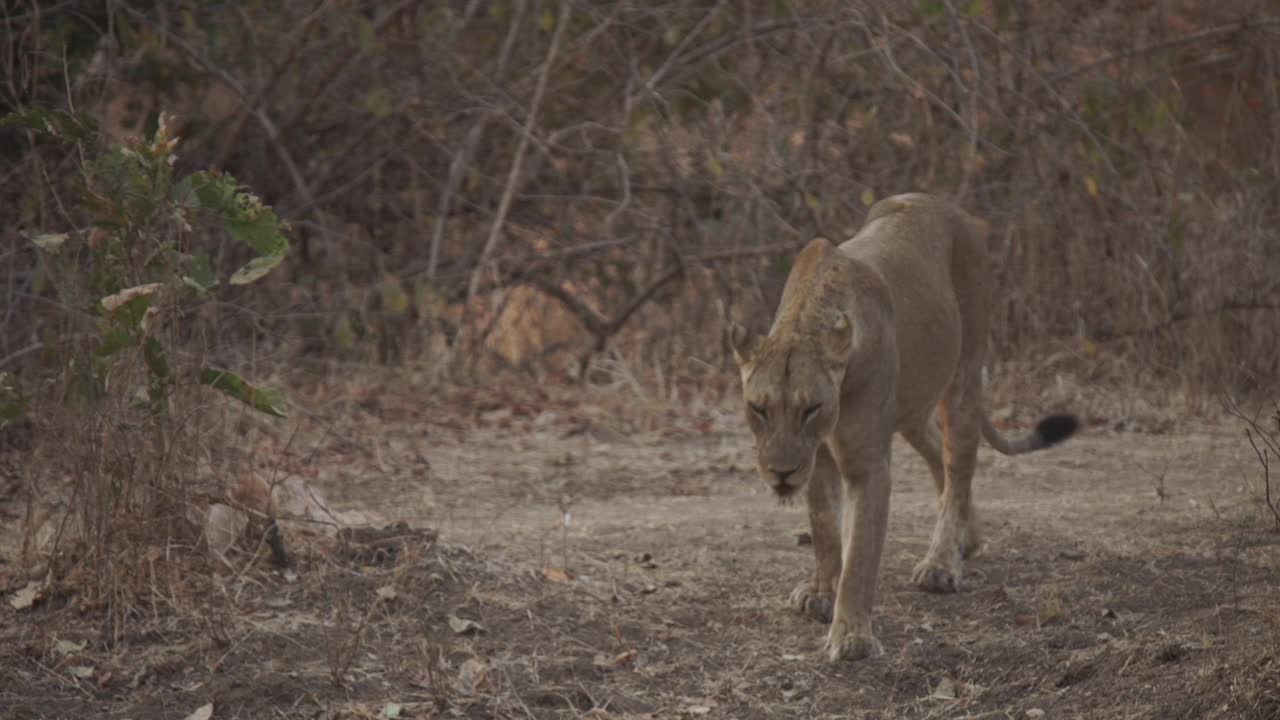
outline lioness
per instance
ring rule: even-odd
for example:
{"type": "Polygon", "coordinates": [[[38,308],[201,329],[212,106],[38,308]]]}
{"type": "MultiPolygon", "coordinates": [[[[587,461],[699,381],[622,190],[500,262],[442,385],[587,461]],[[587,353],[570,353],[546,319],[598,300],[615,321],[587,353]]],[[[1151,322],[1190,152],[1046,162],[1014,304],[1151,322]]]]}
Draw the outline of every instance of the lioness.
{"type": "Polygon", "coordinates": [[[914,569],[913,582],[928,592],[954,592],[960,588],[964,560],[979,547],[979,530],[972,503],[971,486],[980,436],[1003,454],[1017,454],[1048,447],[1072,435],[1079,424],[1073,415],[1049,415],[1026,437],[1009,440],[993,429],[982,405],[982,376],[994,279],[985,242],[985,226],[945,200],[921,194],[890,196],[871,207],[864,228],[838,248],[825,239],[812,240],[799,254],[787,280],[776,318],[767,336],[759,338],[740,325],[731,326],[730,339],[741,374],[747,422],[755,438],[758,472],[780,499],[791,498],[808,483],[807,501],[816,563],[814,575],[794,590],[789,601],[796,609],[831,621],[824,652],[829,660],[864,658],[884,652],[872,631],[872,611],[889,510],[891,437],[896,430],[925,458],[939,494],[940,508],[929,551],[914,569]]]}

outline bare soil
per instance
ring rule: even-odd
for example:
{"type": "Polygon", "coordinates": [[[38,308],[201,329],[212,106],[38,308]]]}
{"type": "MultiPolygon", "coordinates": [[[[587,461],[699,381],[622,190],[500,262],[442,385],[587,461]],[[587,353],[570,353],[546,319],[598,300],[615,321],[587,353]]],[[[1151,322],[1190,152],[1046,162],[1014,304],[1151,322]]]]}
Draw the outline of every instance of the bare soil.
{"type": "MultiPolygon", "coordinates": [[[[910,569],[925,550],[934,517],[934,491],[921,460],[903,444],[895,449],[893,507],[876,627],[887,654],[877,659],[831,665],[819,658],[825,627],[790,612],[784,599],[811,567],[803,506],[780,507],[750,470],[750,442],[740,419],[726,404],[655,405],[621,392],[514,398],[491,392],[439,391],[426,398],[389,386],[342,394],[316,388],[299,399],[316,409],[292,438],[284,433],[255,437],[281,470],[307,478],[338,507],[374,513],[382,532],[335,544],[287,534],[296,564],[286,573],[264,561],[192,582],[193,591],[154,592],[120,643],[108,648],[99,616],[53,597],[29,610],[0,605],[0,718],[187,718],[212,702],[212,718],[679,718],[1280,718],[1280,537],[1261,502],[1256,461],[1231,421],[1155,434],[1113,431],[1116,418],[1090,418],[1085,433],[1059,448],[1015,459],[982,450],[977,491],[987,541],[956,596],[927,595],[909,584],[910,569]],[[204,598],[167,608],[159,597],[204,598]]],[[[4,524],[20,522],[15,495],[2,504],[4,524]]],[[[0,573],[16,571],[9,551],[0,573]]]]}

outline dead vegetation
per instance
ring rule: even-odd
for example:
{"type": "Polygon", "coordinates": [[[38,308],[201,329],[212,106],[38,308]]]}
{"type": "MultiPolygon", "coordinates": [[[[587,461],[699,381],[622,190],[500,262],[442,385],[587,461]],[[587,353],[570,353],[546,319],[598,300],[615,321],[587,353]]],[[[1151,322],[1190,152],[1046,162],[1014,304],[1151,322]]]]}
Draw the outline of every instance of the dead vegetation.
{"type": "MultiPolygon", "coordinates": [[[[15,214],[0,230],[0,505],[0,705],[29,717],[517,717],[1036,716],[1277,718],[1274,534],[1260,532],[1253,507],[1278,523],[1271,420],[1243,414],[1256,455],[1220,463],[1221,446],[1183,435],[1217,411],[1208,388],[1247,397],[1273,392],[1280,369],[1280,246],[1273,241],[1280,205],[1280,20],[1265,2],[746,2],[283,2],[240,7],[194,2],[0,3],[0,112],[30,119],[0,127],[0,204],[15,214]],[[1000,296],[989,390],[997,423],[1018,426],[1044,410],[1078,410],[1099,443],[1033,472],[997,467],[995,548],[978,589],[951,602],[915,595],[892,573],[882,603],[891,653],[882,663],[830,668],[811,657],[816,628],[784,613],[778,601],[800,563],[791,516],[767,515],[741,485],[744,449],[721,334],[727,318],[766,323],[795,249],[814,236],[848,236],[873,200],[907,189],[947,194],[990,223],[1000,296]],[[177,179],[214,167],[236,177],[285,221],[292,252],[199,225],[231,205],[190,207],[157,188],[167,166],[177,179]],[[146,156],[154,163],[128,182],[102,183],[94,158],[146,156]],[[199,255],[218,276],[280,264],[257,285],[213,288],[189,261],[199,255]],[[159,315],[129,314],[118,328],[106,302],[156,293],[159,315]],[[275,425],[207,393],[211,385],[255,408],[294,413],[275,425]],[[65,142],[78,110],[96,121],[105,140],[65,142]],[[1075,510],[1119,488],[1128,491],[1095,521],[1075,510]],[[289,402],[225,369],[289,386],[289,402]],[[122,264],[102,255],[112,238],[128,240],[122,264]],[[105,353],[111,331],[125,329],[130,343],[105,353]]],[[[909,513],[895,527],[898,567],[917,554],[909,513]]]]}
{"type": "Polygon", "coordinates": [[[1272,463],[1280,463],[1280,404],[1273,404],[1270,411],[1264,410],[1252,414],[1245,411],[1229,396],[1225,396],[1224,401],[1228,414],[1244,425],[1244,433],[1257,461],[1260,478],[1258,484],[1262,501],[1275,521],[1275,530],[1280,533],[1280,479],[1277,480],[1277,487],[1273,488],[1272,463]]]}
{"type": "MultiPolygon", "coordinates": [[[[580,375],[586,363],[619,355],[662,378],[689,372],[689,356],[720,368],[723,320],[735,312],[763,323],[778,293],[791,252],[813,236],[847,237],[875,198],[910,189],[947,194],[990,223],[1001,277],[994,349],[1005,360],[1060,354],[1076,376],[1099,362],[1126,365],[1123,372],[1202,389],[1220,382],[1248,390],[1278,376],[1275,226],[1280,159],[1275,38],[1280,20],[1257,0],[1026,4],[908,0],[886,4],[807,2],[527,2],[442,5],[293,2],[237,13],[198,3],[180,3],[167,13],[143,3],[0,10],[8,82],[0,94],[0,110],[72,106],[94,112],[117,139],[148,133],[161,109],[180,117],[181,163],[230,169],[293,222],[297,248],[283,280],[219,312],[254,312],[257,342],[303,356],[480,367],[512,365],[536,373],[580,375]]],[[[16,131],[5,131],[12,168],[0,180],[0,193],[20,217],[3,235],[12,290],[0,337],[0,359],[34,361],[31,329],[58,315],[30,271],[34,253],[17,229],[38,233],[61,224],[68,157],[16,131]]]]}

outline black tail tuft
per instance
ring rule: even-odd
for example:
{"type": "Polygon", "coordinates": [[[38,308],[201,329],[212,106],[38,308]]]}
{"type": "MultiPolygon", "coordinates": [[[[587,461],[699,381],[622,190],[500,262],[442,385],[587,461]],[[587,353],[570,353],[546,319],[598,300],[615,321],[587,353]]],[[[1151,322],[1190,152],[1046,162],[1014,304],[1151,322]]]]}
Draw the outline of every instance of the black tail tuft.
{"type": "Polygon", "coordinates": [[[1058,414],[1048,416],[1039,422],[1036,428],[1036,432],[1043,442],[1045,447],[1059,443],[1073,435],[1079,427],[1079,421],[1076,416],[1067,414],[1058,414]]]}

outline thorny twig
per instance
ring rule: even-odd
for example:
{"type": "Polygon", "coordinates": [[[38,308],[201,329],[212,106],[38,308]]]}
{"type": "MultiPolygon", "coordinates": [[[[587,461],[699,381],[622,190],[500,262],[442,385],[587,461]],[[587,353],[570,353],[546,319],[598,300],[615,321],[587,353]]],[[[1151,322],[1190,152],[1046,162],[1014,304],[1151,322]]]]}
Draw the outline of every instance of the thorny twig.
{"type": "Polygon", "coordinates": [[[1267,429],[1256,417],[1246,414],[1229,394],[1223,392],[1222,397],[1223,403],[1229,413],[1246,423],[1245,433],[1262,469],[1262,473],[1264,501],[1275,520],[1276,530],[1280,532],[1280,498],[1273,498],[1270,474],[1270,467],[1272,458],[1280,458],[1280,402],[1275,407],[1274,413],[1270,417],[1275,426],[1274,430],[1267,429]]]}
{"type": "MultiPolygon", "coordinates": [[[[1280,508],[1272,497],[1270,477],[1270,448],[1264,447],[1260,449],[1252,429],[1246,429],[1246,435],[1258,459],[1263,471],[1263,477],[1264,499],[1267,506],[1273,515],[1276,523],[1276,530],[1280,532],[1280,508]]],[[[1270,444],[1275,445],[1274,436],[1262,435],[1264,442],[1270,439],[1270,444]]]]}

